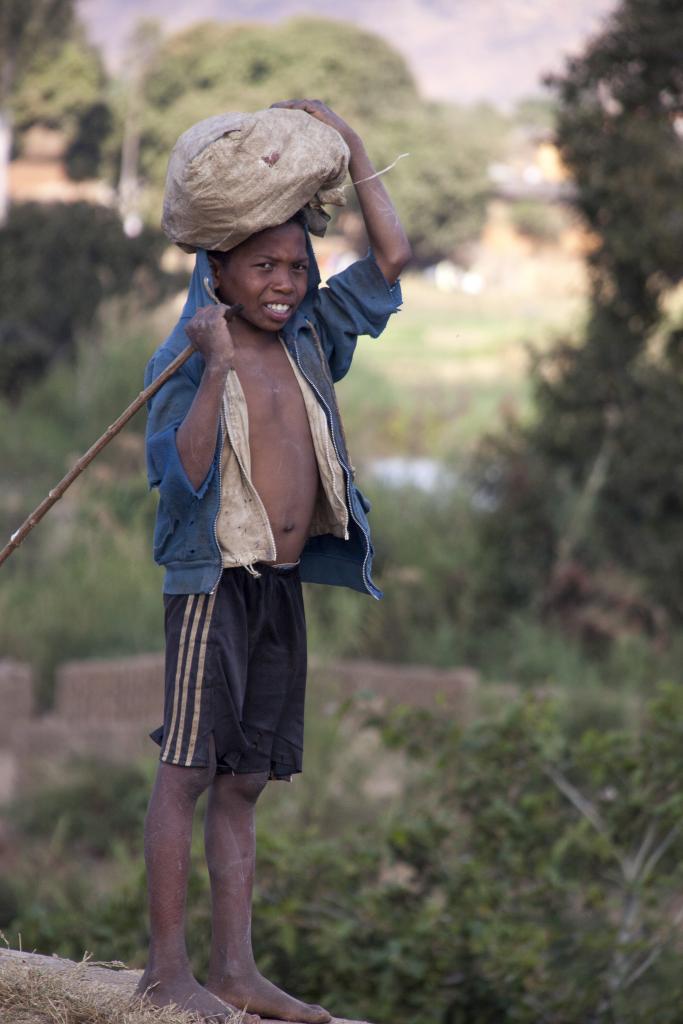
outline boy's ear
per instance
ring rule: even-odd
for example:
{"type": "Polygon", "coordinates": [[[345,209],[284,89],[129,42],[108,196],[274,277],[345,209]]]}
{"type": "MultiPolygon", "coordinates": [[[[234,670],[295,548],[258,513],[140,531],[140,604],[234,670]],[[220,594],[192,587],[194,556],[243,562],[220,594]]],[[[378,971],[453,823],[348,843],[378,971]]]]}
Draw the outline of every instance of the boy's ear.
{"type": "Polygon", "coordinates": [[[214,288],[218,283],[218,278],[220,270],[221,265],[219,259],[215,256],[207,253],[208,260],[211,268],[212,273],[212,277],[214,288]]]}

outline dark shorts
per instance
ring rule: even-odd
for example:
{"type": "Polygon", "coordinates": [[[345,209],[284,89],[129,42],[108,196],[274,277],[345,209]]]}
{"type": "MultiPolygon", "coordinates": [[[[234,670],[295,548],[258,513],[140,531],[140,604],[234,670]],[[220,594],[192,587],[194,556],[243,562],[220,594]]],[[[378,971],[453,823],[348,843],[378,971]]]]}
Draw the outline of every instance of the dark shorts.
{"type": "Polygon", "coordinates": [[[164,724],[150,735],[161,746],[161,761],[184,766],[206,767],[212,763],[211,735],[214,739],[217,771],[237,774],[267,771],[270,778],[287,779],[302,770],[305,685],[306,679],[306,634],[302,592],[298,565],[286,567],[257,564],[258,578],[242,567],[225,569],[214,594],[164,595],[166,642],[164,724]]]}

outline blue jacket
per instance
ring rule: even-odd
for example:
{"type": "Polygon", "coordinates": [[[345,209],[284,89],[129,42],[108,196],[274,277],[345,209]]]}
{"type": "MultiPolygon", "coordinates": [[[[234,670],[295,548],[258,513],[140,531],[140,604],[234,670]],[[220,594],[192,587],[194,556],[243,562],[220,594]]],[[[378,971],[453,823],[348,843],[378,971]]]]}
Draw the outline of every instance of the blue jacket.
{"type": "MultiPolygon", "coordinates": [[[[320,286],[320,276],[308,235],[309,265],[308,294],[281,332],[283,341],[325,411],[331,437],[345,476],[350,538],[346,541],[328,534],[309,538],[302,553],[300,572],[303,581],[346,586],[379,598],[383,595],[371,579],[373,551],[367,518],[370,504],[355,485],[333,384],[345,376],[350,366],[359,334],[379,335],[402,302],[400,283],[389,286],[371,252],[320,286]]],[[[216,588],[222,573],[222,558],[215,531],[221,497],[219,468],[222,439],[219,425],[215,454],[208,475],[197,490],[188,479],[178,455],[175,434],[186,415],[200,383],[204,367],[203,357],[196,352],[149,401],[146,446],[149,487],[159,487],[159,499],[154,536],[154,559],[166,569],[164,592],[169,594],[208,593],[216,588]]],[[[202,280],[211,274],[206,251],[199,250],[185,306],[176,327],[146,365],[145,387],[187,346],[186,324],[209,301],[202,280]]]]}

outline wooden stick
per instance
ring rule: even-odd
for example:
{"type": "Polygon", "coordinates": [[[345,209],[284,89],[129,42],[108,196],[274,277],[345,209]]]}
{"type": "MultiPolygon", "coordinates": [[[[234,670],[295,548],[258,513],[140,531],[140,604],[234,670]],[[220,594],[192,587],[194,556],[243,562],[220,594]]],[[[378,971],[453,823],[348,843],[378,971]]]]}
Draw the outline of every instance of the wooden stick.
{"type": "Polygon", "coordinates": [[[0,565],[4,562],[48,511],[62,496],[67,489],[89,464],[143,405],[187,360],[195,350],[192,345],[188,345],[148,387],[142,391],[126,409],[108,428],[105,432],[78,460],[58,484],[54,487],[12,536],[9,542],[0,552],[0,565]]]}
{"type": "MultiPolygon", "coordinates": [[[[73,482],[135,414],[190,357],[196,350],[193,345],[188,345],[159,375],[147,388],[140,392],[137,397],[107,429],[103,435],[81,456],[71,469],[34,510],[19,528],[11,536],[10,540],[0,552],[0,564],[1,566],[49,510],[61,497],[73,482]]],[[[227,323],[243,308],[239,304],[227,309],[224,315],[227,323]]]]}

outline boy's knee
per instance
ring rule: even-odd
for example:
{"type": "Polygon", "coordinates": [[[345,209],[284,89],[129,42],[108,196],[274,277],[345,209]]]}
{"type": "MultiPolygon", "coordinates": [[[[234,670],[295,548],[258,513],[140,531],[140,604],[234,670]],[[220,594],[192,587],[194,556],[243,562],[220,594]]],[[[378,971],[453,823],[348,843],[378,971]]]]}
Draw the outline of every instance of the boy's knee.
{"type": "Polygon", "coordinates": [[[193,774],[188,786],[195,789],[198,796],[208,789],[214,780],[216,773],[216,769],[215,764],[210,764],[205,767],[190,769],[186,769],[193,774]]]}
{"type": "Polygon", "coordinates": [[[171,784],[187,796],[196,800],[211,785],[216,773],[215,763],[200,767],[190,767],[167,764],[161,761],[160,768],[161,772],[171,784]]]}
{"type": "Polygon", "coordinates": [[[229,784],[231,792],[249,803],[255,803],[265,786],[268,780],[268,773],[264,772],[254,772],[229,776],[229,784]]]}

